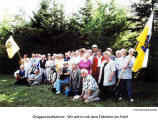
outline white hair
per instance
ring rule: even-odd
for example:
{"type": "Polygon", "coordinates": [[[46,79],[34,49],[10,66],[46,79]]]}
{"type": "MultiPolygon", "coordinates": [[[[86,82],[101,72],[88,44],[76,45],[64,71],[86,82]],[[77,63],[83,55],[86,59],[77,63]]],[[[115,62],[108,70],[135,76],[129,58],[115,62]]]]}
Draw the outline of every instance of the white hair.
{"type": "Polygon", "coordinates": [[[121,49],[121,53],[124,52],[126,52],[126,49],[122,48],[124,49],[121,49]]]}
{"type": "Polygon", "coordinates": [[[132,48],[130,48],[128,52],[129,53],[136,51],[132,48]]]}
{"type": "Polygon", "coordinates": [[[84,56],[84,58],[88,56],[90,56],[90,54],[89,53],[85,53],[84,56]]]}
{"type": "Polygon", "coordinates": [[[82,68],[81,73],[85,73],[88,74],[88,70],[84,69],[83,70],[82,68]]]}
{"type": "Polygon", "coordinates": [[[105,55],[111,56],[110,55],[112,54],[108,51],[106,51],[102,54],[105,55]]]}
{"type": "Polygon", "coordinates": [[[116,54],[121,54],[121,52],[122,51],[118,50],[117,49],[116,54]]]}

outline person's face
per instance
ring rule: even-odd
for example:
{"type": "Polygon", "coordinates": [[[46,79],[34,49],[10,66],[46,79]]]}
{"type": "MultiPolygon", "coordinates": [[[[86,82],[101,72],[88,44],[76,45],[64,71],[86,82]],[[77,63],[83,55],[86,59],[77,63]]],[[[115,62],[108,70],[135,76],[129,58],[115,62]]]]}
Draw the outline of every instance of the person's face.
{"type": "Polygon", "coordinates": [[[24,58],[27,58],[27,55],[24,55],[24,58]]]}
{"type": "Polygon", "coordinates": [[[36,64],[33,64],[33,67],[36,67],[36,64]]]}
{"type": "Polygon", "coordinates": [[[124,51],[122,51],[121,54],[122,57],[125,57],[126,56],[126,52],[124,51]]]}
{"type": "Polygon", "coordinates": [[[24,70],[24,66],[21,66],[21,70],[24,70]]]}
{"type": "Polygon", "coordinates": [[[50,57],[49,55],[48,60],[51,60],[51,56],[50,57]]]}
{"type": "Polygon", "coordinates": [[[82,72],[84,73],[81,73],[82,78],[86,78],[87,74],[88,73],[82,72]]]}
{"type": "Polygon", "coordinates": [[[38,75],[39,71],[37,70],[36,69],[35,74],[38,75]]]}
{"type": "Polygon", "coordinates": [[[101,56],[101,52],[99,50],[97,53],[98,56],[101,56]]]}
{"type": "Polygon", "coordinates": [[[93,52],[97,52],[98,48],[96,47],[94,47],[93,50],[93,52]]]}
{"type": "Polygon", "coordinates": [[[33,59],[35,56],[35,54],[32,54],[33,59]]]}
{"type": "Polygon", "coordinates": [[[121,56],[121,53],[117,53],[116,56],[118,58],[122,57],[121,56]]]}
{"type": "Polygon", "coordinates": [[[65,67],[68,68],[69,68],[69,64],[66,64],[65,67]]]}
{"type": "Polygon", "coordinates": [[[78,67],[74,64],[72,64],[72,69],[76,69],[78,67]]]}
{"type": "Polygon", "coordinates": [[[109,60],[110,58],[110,56],[106,54],[105,53],[104,58],[105,60],[109,60]]]}

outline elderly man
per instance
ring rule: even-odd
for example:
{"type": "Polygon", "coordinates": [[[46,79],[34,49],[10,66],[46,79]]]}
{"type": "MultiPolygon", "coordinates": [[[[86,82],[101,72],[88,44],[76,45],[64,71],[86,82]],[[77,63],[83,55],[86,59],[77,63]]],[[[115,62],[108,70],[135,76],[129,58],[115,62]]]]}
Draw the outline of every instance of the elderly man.
{"type": "Polygon", "coordinates": [[[72,70],[70,72],[70,79],[69,88],[72,92],[74,96],[76,95],[80,95],[82,91],[82,79],[80,71],[78,67],[77,66],[77,62],[73,61],[71,65],[72,65],[72,70]]]}
{"type": "Polygon", "coordinates": [[[87,70],[86,69],[82,69],[81,71],[81,75],[83,79],[83,84],[82,93],[80,97],[81,98],[85,99],[85,101],[86,103],[95,101],[99,101],[101,99],[97,96],[99,96],[99,89],[95,79],[90,75],[89,75],[87,70]]]}
{"type": "Polygon", "coordinates": [[[59,70],[59,74],[57,75],[59,75],[57,80],[56,83],[56,87],[55,85],[56,88],[56,92],[57,90],[56,94],[60,94],[61,92],[61,85],[64,84],[69,84],[70,78],[70,73],[69,66],[68,62],[65,62],[63,65],[65,66],[59,70]]]}
{"type": "Polygon", "coordinates": [[[46,68],[45,63],[46,65],[46,62],[45,57],[46,59],[45,55],[42,55],[41,58],[40,62],[39,60],[39,65],[40,75],[43,76],[44,74],[44,83],[48,82],[47,81],[46,68]]]}
{"type": "Polygon", "coordinates": [[[17,81],[16,81],[15,85],[20,85],[18,84],[26,85],[27,83],[27,72],[25,70],[24,65],[21,65],[20,68],[21,69],[17,71],[14,73],[14,77],[15,76],[17,81]]]}
{"type": "Polygon", "coordinates": [[[39,70],[35,70],[35,76],[33,76],[33,77],[28,79],[29,85],[30,86],[31,85],[40,85],[41,81],[42,83],[42,77],[40,73],[39,75],[39,70]],[[32,83],[33,83],[34,84],[32,84],[32,83]]]}
{"type": "Polygon", "coordinates": [[[119,80],[121,77],[120,86],[121,84],[120,95],[119,100],[122,100],[122,96],[124,92],[124,88],[125,86],[123,85],[127,85],[126,86],[128,92],[128,95],[130,102],[133,102],[132,91],[131,85],[132,83],[132,71],[131,69],[133,65],[131,60],[130,60],[128,56],[126,56],[126,49],[121,49],[121,58],[119,58],[116,64],[116,66],[118,70],[118,76],[119,80]],[[122,76],[122,74],[124,70],[124,74],[122,76]]]}

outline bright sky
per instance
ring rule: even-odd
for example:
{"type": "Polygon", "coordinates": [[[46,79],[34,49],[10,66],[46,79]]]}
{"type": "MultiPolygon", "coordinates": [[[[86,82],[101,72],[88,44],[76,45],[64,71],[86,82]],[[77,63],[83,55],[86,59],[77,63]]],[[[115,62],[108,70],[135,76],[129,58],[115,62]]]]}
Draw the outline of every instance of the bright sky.
{"type": "MultiPolygon", "coordinates": [[[[4,13],[15,14],[19,12],[19,10],[21,10],[25,12],[26,19],[27,18],[29,17],[27,16],[32,16],[32,11],[36,11],[39,7],[39,4],[41,0],[0,0],[0,20],[4,19],[3,18],[3,15],[4,13]]],[[[84,6],[84,4],[85,0],[57,0],[59,3],[63,3],[64,5],[64,10],[66,14],[66,16],[72,15],[70,14],[77,11],[78,11],[80,7],[84,6]]],[[[137,0],[116,0],[117,3],[123,5],[127,6],[131,4],[131,2],[135,1],[137,0]]],[[[109,0],[99,0],[103,2],[107,1],[111,1],[109,0]]],[[[96,0],[92,0],[93,2],[96,0]]]]}

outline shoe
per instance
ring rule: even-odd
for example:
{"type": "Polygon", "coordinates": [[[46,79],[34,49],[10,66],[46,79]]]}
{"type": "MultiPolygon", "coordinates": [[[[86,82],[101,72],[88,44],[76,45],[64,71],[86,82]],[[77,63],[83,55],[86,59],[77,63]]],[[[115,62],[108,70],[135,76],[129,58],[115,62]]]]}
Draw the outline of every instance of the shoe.
{"type": "Polygon", "coordinates": [[[59,91],[57,92],[56,93],[56,94],[60,94],[60,91],[59,91]]]}
{"type": "Polygon", "coordinates": [[[134,99],[130,99],[130,102],[134,102],[134,99]]]}
{"type": "Polygon", "coordinates": [[[118,100],[121,101],[122,99],[122,97],[119,97],[118,100]]]}

